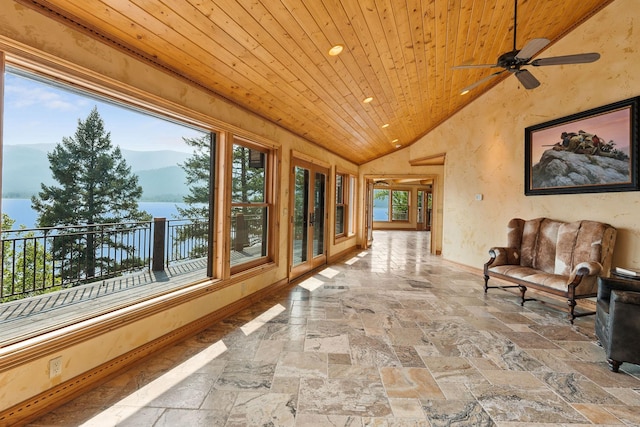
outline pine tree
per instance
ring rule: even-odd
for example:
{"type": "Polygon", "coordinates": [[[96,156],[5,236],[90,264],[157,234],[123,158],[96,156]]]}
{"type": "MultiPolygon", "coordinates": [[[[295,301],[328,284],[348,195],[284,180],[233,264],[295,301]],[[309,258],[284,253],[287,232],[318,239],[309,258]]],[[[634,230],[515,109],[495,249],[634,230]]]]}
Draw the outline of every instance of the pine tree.
{"type": "Polygon", "coordinates": [[[211,147],[211,136],[207,134],[199,138],[183,138],[183,141],[194,149],[193,154],[183,164],[179,165],[185,172],[186,176],[186,184],[189,188],[189,194],[183,197],[183,201],[188,206],[185,208],[176,206],[180,217],[184,219],[207,218],[209,214],[210,181],[211,147]]]}
{"type": "Polygon", "coordinates": [[[263,251],[266,250],[266,240],[262,239],[266,225],[266,208],[258,206],[247,206],[253,203],[258,204],[266,202],[265,176],[266,178],[265,167],[266,158],[265,153],[242,145],[233,145],[233,152],[231,192],[232,210],[232,247],[237,251],[241,251],[243,247],[252,246],[255,241],[263,241],[263,251]]]}
{"type": "Polygon", "coordinates": [[[38,196],[32,197],[32,207],[38,214],[37,222],[39,227],[68,226],[85,226],[89,232],[83,233],[74,232],[57,239],[54,248],[55,258],[61,260],[64,277],[75,277],[88,279],[116,268],[116,260],[102,254],[97,249],[106,246],[130,253],[134,249],[121,242],[112,241],[108,235],[94,234],[99,224],[145,221],[150,220],[150,215],[138,209],[138,201],[142,194],[142,188],[138,183],[138,177],[132,173],[122,155],[120,148],[112,146],[110,133],[105,131],[104,124],[95,106],[86,119],[78,121],[78,126],[73,137],[64,137],[48,155],[52,175],[58,185],[42,185],[38,196]]]}
{"type": "Polygon", "coordinates": [[[60,280],[53,275],[53,256],[46,248],[44,239],[40,238],[32,231],[27,231],[23,225],[18,229],[13,229],[15,221],[6,214],[2,212],[2,288],[0,294],[0,303],[27,297],[41,293],[59,289],[60,280]]]}
{"type": "Polygon", "coordinates": [[[183,141],[194,149],[193,154],[183,164],[179,165],[186,173],[186,183],[190,193],[182,198],[187,207],[175,206],[181,219],[191,219],[190,223],[178,229],[174,242],[177,250],[186,241],[192,242],[189,257],[196,258],[206,256],[208,252],[209,234],[209,210],[210,186],[212,135],[207,134],[199,138],[183,138],[183,141]]]}
{"type": "MultiPolygon", "coordinates": [[[[264,166],[251,164],[252,149],[239,145],[234,145],[233,149],[232,180],[232,202],[241,203],[264,202],[265,192],[265,177],[264,166]]],[[[257,152],[260,160],[258,163],[264,163],[264,154],[257,152]]]]}

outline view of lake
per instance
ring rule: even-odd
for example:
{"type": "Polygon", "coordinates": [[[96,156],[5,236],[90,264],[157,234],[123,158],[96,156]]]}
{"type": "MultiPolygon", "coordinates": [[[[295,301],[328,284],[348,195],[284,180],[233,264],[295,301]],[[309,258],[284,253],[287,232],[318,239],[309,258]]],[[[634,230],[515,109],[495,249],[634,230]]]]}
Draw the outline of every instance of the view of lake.
{"type": "Polygon", "coordinates": [[[388,208],[387,206],[381,207],[374,206],[373,209],[373,220],[376,221],[389,221],[388,208]]]}
{"type": "MultiPolygon", "coordinates": [[[[8,199],[2,198],[2,212],[7,214],[12,219],[16,221],[12,228],[16,229],[23,225],[29,228],[35,227],[37,213],[31,209],[31,199],[8,199]]],[[[139,208],[146,211],[155,217],[164,217],[168,219],[174,219],[178,212],[175,206],[185,207],[185,203],[163,202],[139,202],[139,208]]]]}

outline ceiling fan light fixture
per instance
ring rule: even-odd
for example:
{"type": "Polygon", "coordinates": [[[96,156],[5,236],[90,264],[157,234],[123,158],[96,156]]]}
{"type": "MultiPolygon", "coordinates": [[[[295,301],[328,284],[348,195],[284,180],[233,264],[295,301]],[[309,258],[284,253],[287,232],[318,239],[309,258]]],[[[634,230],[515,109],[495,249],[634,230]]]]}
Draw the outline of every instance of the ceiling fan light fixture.
{"type": "Polygon", "coordinates": [[[328,54],[331,56],[336,56],[343,52],[344,48],[344,46],[340,44],[336,44],[329,49],[328,54]]]}
{"type": "Polygon", "coordinates": [[[596,61],[601,57],[598,53],[584,53],[531,60],[535,56],[551,42],[546,38],[535,38],[531,40],[520,50],[517,49],[517,12],[518,0],[514,0],[513,33],[513,50],[502,54],[498,58],[496,64],[484,64],[472,65],[466,64],[452,67],[454,69],[477,68],[502,68],[502,71],[495,72],[462,89],[460,94],[464,95],[474,88],[497,76],[506,71],[515,75],[525,89],[533,89],[540,86],[540,82],[527,70],[521,67],[530,66],[539,66],[573,64],[588,63],[596,61]]]}

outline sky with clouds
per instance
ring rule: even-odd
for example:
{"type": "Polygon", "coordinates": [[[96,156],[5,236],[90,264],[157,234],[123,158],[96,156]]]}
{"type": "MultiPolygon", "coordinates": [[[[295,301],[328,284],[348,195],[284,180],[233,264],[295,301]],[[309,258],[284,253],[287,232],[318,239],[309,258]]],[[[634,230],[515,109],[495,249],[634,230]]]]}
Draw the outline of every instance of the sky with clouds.
{"type": "Polygon", "coordinates": [[[538,163],[542,155],[550,147],[544,147],[544,145],[551,145],[561,141],[561,132],[576,133],[582,130],[588,133],[596,134],[606,142],[613,142],[615,148],[628,154],[630,153],[630,138],[632,125],[631,120],[631,111],[630,106],[596,115],[583,119],[568,122],[536,131],[533,133],[531,149],[532,149],[532,164],[538,163]]]}
{"type": "Polygon", "coordinates": [[[79,120],[85,120],[94,106],[97,108],[107,131],[111,133],[111,142],[123,149],[140,151],[169,150],[191,152],[190,148],[183,142],[182,137],[200,137],[203,133],[199,131],[97,99],[85,96],[15,74],[7,72],[5,76],[4,109],[4,130],[3,139],[4,145],[35,144],[55,144],[61,142],[63,137],[73,137],[79,120]]]}

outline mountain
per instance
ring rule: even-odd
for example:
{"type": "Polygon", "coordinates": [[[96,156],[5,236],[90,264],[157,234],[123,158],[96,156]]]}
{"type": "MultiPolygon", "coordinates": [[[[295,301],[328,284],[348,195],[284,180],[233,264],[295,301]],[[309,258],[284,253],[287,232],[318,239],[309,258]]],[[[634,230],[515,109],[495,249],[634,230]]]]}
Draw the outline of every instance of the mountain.
{"type": "Polygon", "coordinates": [[[52,181],[49,168],[49,162],[45,152],[35,147],[27,146],[17,146],[5,145],[3,151],[2,180],[2,193],[3,197],[19,198],[27,198],[39,191],[41,182],[50,184],[52,181]]]}
{"type": "Polygon", "coordinates": [[[187,189],[184,184],[186,179],[185,172],[179,167],[175,165],[157,169],[138,171],[139,183],[143,189],[142,201],[162,201],[183,202],[183,196],[187,194],[187,189]]]}
{"type": "Polygon", "coordinates": [[[605,184],[612,184],[630,181],[629,161],[594,155],[578,154],[566,151],[547,150],[543,154],[539,162],[532,167],[532,183],[534,188],[545,188],[605,184]]]}
{"type": "Polygon", "coordinates": [[[134,173],[135,172],[153,169],[157,169],[174,166],[181,164],[192,154],[188,153],[169,150],[147,151],[135,151],[122,149],[123,156],[134,173]]]}
{"type": "MultiPolygon", "coordinates": [[[[123,156],[133,172],[139,177],[139,182],[143,189],[143,201],[181,201],[183,196],[189,191],[185,185],[185,172],[177,165],[182,163],[191,155],[188,153],[169,150],[145,151],[122,150],[123,156]]],[[[31,144],[27,145],[5,145],[3,152],[3,168],[2,193],[3,197],[16,198],[29,198],[40,190],[40,183],[50,185],[54,183],[50,171],[47,153],[53,150],[55,144],[31,144]]]]}

